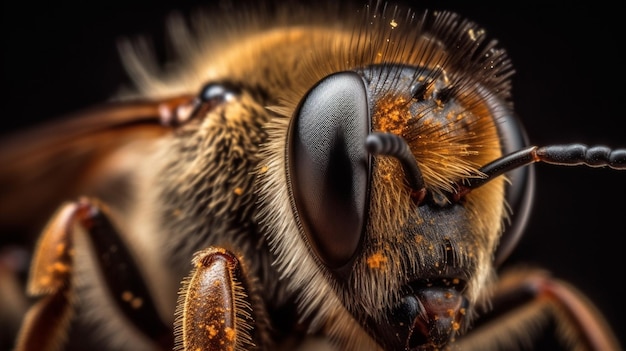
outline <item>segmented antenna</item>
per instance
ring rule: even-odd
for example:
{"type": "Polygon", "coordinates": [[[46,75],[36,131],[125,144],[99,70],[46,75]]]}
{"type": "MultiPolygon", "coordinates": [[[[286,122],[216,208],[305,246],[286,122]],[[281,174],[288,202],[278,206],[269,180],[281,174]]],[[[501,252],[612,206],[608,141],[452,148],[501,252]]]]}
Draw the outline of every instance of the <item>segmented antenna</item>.
{"type": "Polygon", "coordinates": [[[626,170],[626,149],[614,149],[604,146],[598,146],[588,147],[587,145],[575,143],[577,144],[551,145],[542,147],[532,146],[512,153],[495,160],[484,166],[479,170],[487,177],[466,179],[461,183],[457,184],[459,189],[455,197],[457,200],[473,189],[477,188],[505,173],[524,166],[537,162],[541,162],[549,164],[568,166],[574,166],[583,165],[591,167],[608,167],[618,170],[626,170]]]}
{"type": "Polygon", "coordinates": [[[426,195],[426,189],[422,174],[415,158],[412,153],[408,144],[403,138],[394,134],[388,133],[373,132],[367,136],[365,145],[369,153],[394,157],[399,160],[403,168],[406,177],[412,190],[411,196],[418,205],[423,201],[426,195]]]}

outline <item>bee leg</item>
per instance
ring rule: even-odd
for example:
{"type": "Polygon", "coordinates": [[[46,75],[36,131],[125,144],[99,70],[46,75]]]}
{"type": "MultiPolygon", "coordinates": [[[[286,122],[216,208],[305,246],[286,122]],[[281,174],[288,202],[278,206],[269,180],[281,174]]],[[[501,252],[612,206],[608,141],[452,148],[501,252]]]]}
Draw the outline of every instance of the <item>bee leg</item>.
{"type": "Polygon", "coordinates": [[[622,350],[608,323],[588,298],[570,284],[552,277],[546,271],[525,269],[523,270],[513,270],[503,275],[494,292],[489,313],[479,319],[473,330],[457,342],[458,349],[469,350],[500,349],[505,350],[517,349],[520,344],[529,344],[534,333],[539,332],[552,316],[556,324],[558,335],[563,343],[572,349],[591,350],[622,350]]]}
{"type": "Polygon", "coordinates": [[[14,338],[17,333],[22,319],[28,308],[28,302],[24,292],[24,286],[22,276],[25,272],[28,265],[28,256],[27,250],[17,246],[7,246],[0,249],[0,297],[0,331],[0,350],[8,350],[13,346],[14,338]]]}
{"type": "Polygon", "coordinates": [[[180,291],[177,309],[176,332],[176,350],[233,350],[250,349],[254,346],[251,332],[254,331],[252,306],[248,289],[245,285],[244,270],[238,258],[229,251],[219,248],[211,247],[197,253],[193,259],[194,269],[184,282],[180,291]]]}
{"type": "Polygon", "coordinates": [[[31,268],[27,289],[29,295],[41,298],[30,309],[23,321],[14,351],[31,350],[55,350],[60,349],[65,340],[73,312],[72,306],[74,294],[72,280],[74,261],[74,240],[75,230],[82,230],[93,245],[99,266],[110,294],[122,312],[138,329],[165,349],[170,349],[173,344],[171,329],[162,322],[157,313],[145,283],[142,279],[130,253],[108,217],[105,206],[94,199],[81,198],[77,202],[67,203],[60,208],[48,223],[38,242],[31,268]]]}

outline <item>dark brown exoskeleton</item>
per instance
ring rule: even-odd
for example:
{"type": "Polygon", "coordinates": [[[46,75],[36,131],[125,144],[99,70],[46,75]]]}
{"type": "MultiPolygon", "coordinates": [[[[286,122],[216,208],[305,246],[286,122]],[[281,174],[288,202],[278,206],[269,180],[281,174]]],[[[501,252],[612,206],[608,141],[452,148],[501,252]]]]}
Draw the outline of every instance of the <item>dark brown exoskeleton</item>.
{"type": "MultiPolygon", "coordinates": [[[[527,331],[534,321],[552,314],[574,347],[589,350],[621,350],[618,340],[596,308],[576,288],[536,270],[517,270],[498,276],[496,272],[518,242],[531,207],[534,162],[626,169],[626,150],[578,144],[530,146],[509,101],[512,66],[506,54],[473,23],[448,12],[420,13],[381,3],[335,13],[289,8],[284,12],[201,19],[196,37],[179,21],[173,27],[173,40],[187,65],[169,74],[152,73],[139,59],[144,54],[128,43],[123,45],[124,60],[137,83],[137,90],[103,107],[80,113],[78,117],[4,140],[0,146],[0,220],[7,227],[26,226],[41,216],[50,216],[34,250],[26,292],[33,298],[16,336],[15,351],[80,349],[177,350],[440,350],[510,350],[527,341],[527,331]]],[[[3,284],[13,281],[1,265],[3,284]]],[[[6,310],[17,299],[5,299],[0,306],[6,310]]]]}

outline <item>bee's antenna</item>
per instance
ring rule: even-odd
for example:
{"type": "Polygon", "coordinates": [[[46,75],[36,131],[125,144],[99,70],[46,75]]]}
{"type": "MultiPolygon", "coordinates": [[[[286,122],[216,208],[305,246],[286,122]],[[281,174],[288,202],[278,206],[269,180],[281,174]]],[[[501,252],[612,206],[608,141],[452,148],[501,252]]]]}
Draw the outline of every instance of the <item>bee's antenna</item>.
{"type": "Polygon", "coordinates": [[[484,166],[479,171],[486,175],[484,178],[476,178],[466,179],[461,183],[458,184],[459,190],[455,196],[459,198],[466,194],[471,190],[479,187],[500,175],[513,170],[536,162],[540,162],[557,165],[570,166],[585,165],[591,167],[608,167],[618,170],[626,170],[626,149],[614,149],[604,146],[597,146],[589,147],[583,144],[568,144],[564,145],[551,145],[542,147],[532,146],[509,154],[495,160],[484,166]]]}
{"type": "Polygon", "coordinates": [[[417,204],[420,204],[426,196],[426,189],[422,174],[415,158],[411,152],[407,142],[401,137],[394,134],[388,133],[373,132],[367,136],[365,145],[369,153],[390,156],[397,158],[400,162],[403,168],[406,177],[412,190],[411,196],[417,204]]]}

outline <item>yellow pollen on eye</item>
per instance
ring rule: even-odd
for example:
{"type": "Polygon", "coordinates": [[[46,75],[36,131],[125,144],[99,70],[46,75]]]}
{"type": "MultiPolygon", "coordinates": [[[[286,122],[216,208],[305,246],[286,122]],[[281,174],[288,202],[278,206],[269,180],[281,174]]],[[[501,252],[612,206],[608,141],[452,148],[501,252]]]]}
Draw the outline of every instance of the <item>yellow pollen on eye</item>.
{"type": "Polygon", "coordinates": [[[384,265],[383,264],[387,262],[387,259],[383,254],[379,253],[375,253],[373,254],[367,258],[367,263],[370,268],[380,268],[384,265]]]}
{"type": "Polygon", "coordinates": [[[267,172],[269,168],[269,167],[265,165],[263,166],[259,169],[259,173],[262,173],[260,174],[267,172]]]}
{"type": "Polygon", "coordinates": [[[243,189],[240,187],[236,187],[233,191],[235,195],[239,195],[238,196],[243,194],[243,189]]]}

